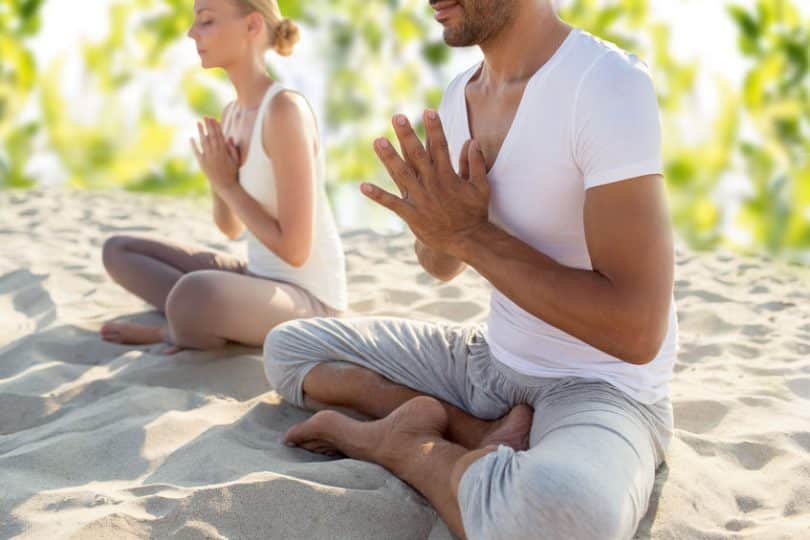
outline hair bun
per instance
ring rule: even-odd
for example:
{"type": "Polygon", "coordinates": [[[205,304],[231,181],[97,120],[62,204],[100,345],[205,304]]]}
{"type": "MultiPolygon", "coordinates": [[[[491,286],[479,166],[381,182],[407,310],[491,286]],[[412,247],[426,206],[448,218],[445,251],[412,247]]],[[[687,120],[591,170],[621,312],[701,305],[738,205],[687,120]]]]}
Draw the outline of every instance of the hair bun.
{"type": "Polygon", "coordinates": [[[289,56],[292,52],[295,45],[300,39],[300,31],[298,25],[290,19],[284,18],[277,26],[275,30],[275,34],[273,46],[277,53],[283,56],[289,56]]]}

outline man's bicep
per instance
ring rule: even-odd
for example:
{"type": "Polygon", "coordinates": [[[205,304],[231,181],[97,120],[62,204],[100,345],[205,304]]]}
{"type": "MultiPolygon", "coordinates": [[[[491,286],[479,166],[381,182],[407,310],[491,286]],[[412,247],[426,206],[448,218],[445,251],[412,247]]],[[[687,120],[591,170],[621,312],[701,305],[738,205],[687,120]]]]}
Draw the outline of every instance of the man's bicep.
{"type": "Polygon", "coordinates": [[[584,223],[587,246],[594,270],[606,276],[615,286],[637,293],[642,298],[657,303],[670,299],[673,276],[673,249],[671,228],[662,175],[655,174],[602,185],[587,190],[584,209],[584,223]]]}

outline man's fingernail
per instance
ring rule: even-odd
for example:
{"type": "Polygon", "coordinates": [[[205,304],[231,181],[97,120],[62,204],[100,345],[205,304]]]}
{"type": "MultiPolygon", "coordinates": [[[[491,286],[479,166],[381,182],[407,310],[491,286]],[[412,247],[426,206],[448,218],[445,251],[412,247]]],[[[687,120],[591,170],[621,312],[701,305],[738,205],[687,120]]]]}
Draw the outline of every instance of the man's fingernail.
{"type": "Polygon", "coordinates": [[[361,189],[364,194],[369,195],[370,195],[374,193],[374,187],[370,184],[366,183],[362,183],[364,184],[361,184],[361,189]]]}
{"type": "Polygon", "coordinates": [[[398,125],[402,126],[406,126],[408,122],[406,117],[403,115],[396,115],[395,117],[395,121],[398,125]]]}
{"type": "Polygon", "coordinates": [[[430,109],[427,111],[427,115],[430,120],[434,120],[438,118],[438,114],[434,110],[430,109]]]}
{"type": "Polygon", "coordinates": [[[385,148],[389,147],[389,143],[387,139],[383,138],[381,138],[377,140],[377,146],[380,148],[385,148]]]}

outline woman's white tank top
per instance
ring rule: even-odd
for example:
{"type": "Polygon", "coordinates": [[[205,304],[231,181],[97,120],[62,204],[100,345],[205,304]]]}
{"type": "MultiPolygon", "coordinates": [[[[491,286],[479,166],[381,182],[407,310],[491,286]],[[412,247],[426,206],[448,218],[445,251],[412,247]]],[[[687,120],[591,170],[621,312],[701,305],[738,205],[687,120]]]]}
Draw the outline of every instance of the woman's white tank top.
{"type": "MultiPolygon", "coordinates": [[[[344,254],[342,244],[332,212],[325,193],[325,165],[322,148],[317,158],[316,173],[313,238],[311,254],[303,266],[297,267],[288,264],[260,242],[250,230],[246,230],[248,271],[256,275],[294,284],[306,290],[324,304],[339,311],[347,310],[347,297],[344,254]]],[[[244,190],[262,206],[271,216],[278,217],[278,206],[277,187],[271,158],[266,155],[262,141],[264,119],[272,99],[285,88],[274,82],[268,89],[259,107],[248,147],[246,162],[239,168],[239,181],[244,190]]]]}

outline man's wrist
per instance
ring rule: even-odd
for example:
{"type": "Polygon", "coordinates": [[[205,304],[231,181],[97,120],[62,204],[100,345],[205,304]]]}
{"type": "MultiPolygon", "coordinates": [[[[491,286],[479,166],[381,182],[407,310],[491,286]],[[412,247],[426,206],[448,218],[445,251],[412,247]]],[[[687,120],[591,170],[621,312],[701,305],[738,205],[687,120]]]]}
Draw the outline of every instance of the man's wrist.
{"type": "Polygon", "coordinates": [[[471,264],[476,254],[480,252],[481,246],[486,244],[486,236],[491,233],[495,226],[487,221],[458,234],[451,246],[449,253],[459,259],[469,264],[471,264]]]}

